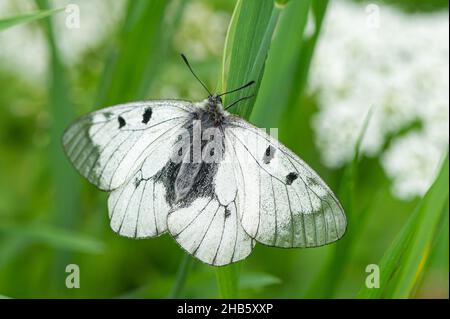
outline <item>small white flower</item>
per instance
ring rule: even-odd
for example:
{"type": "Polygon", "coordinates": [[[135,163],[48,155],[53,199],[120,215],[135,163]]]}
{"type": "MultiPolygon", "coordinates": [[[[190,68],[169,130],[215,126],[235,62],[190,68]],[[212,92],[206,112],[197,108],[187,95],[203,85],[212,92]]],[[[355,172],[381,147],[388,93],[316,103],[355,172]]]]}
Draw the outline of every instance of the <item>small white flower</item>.
{"type": "Polygon", "coordinates": [[[442,149],[435,144],[430,142],[428,138],[423,134],[418,132],[414,132],[407,135],[407,136],[396,139],[382,157],[382,164],[388,176],[394,180],[393,187],[394,192],[398,197],[407,199],[426,192],[433,182],[442,159],[443,154],[442,149]]]}

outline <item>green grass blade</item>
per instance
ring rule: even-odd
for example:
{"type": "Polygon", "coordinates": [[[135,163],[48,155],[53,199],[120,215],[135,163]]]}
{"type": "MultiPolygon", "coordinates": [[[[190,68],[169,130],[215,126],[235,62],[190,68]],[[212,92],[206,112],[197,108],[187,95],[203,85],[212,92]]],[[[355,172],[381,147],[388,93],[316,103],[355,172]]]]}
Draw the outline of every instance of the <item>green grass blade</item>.
{"type": "Polygon", "coordinates": [[[186,281],[187,277],[188,274],[192,265],[193,260],[189,254],[184,254],[183,259],[178,270],[176,277],[175,283],[172,289],[170,296],[170,298],[179,298],[186,281]]]}
{"type": "Polygon", "coordinates": [[[433,244],[440,228],[439,226],[445,214],[448,214],[447,205],[449,197],[449,159],[448,154],[441,168],[439,175],[430,189],[418,205],[415,211],[411,216],[399,235],[394,241],[384,255],[379,264],[380,270],[380,289],[370,289],[364,286],[358,295],[361,298],[406,298],[411,297],[423,274],[426,265],[433,248],[433,244]]]}
{"type": "MultiPolygon", "coordinates": [[[[48,91],[49,93],[49,103],[50,113],[52,117],[51,136],[49,155],[50,166],[52,171],[54,199],[53,218],[56,225],[65,229],[74,229],[78,223],[80,213],[81,181],[78,175],[69,162],[64,154],[61,144],[62,135],[75,116],[71,94],[71,86],[69,78],[57,45],[57,41],[54,28],[53,20],[49,18],[43,20],[45,32],[50,54],[48,91]]],[[[55,260],[52,266],[55,271],[49,273],[49,276],[54,276],[53,280],[49,279],[53,284],[48,286],[49,291],[52,290],[61,292],[65,287],[63,283],[64,274],[57,272],[56,270],[64,267],[70,263],[71,257],[69,251],[59,251],[54,256],[55,260]]],[[[50,6],[47,0],[36,0],[37,5],[43,10],[49,10],[50,6]]],[[[54,240],[57,245],[58,237],[49,236],[48,240],[54,240]]]]}
{"type": "Polygon", "coordinates": [[[398,274],[398,279],[391,295],[392,298],[409,298],[415,287],[418,283],[423,274],[424,269],[437,236],[440,224],[444,217],[444,214],[448,214],[445,208],[448,201],[449,191],[448,187],[449,183],[449,164],[448,155],[442,167],[440,174],[433,186],[421,202],[418,209],[417,219],[415,223],[414,231],[414,235],[411,239],[410,246],[405,255],[402,269],[398,274]]]}
{"type": "Polygon", "coordinates": [[[379,264],[380,270],[380,289],[370,289],[365,286],[360,290],[357,297],[365,299],[373,299],[382,298],[385,290],[384,286],[390,279],[394,274],[395,270],[398,266],[404,252],[404,247],[406,247],[411,239],[412,233],[411,229],[413,228],[414,220],[413,216],[417,214],[414,214],[408,221],[403,228],[401,232],[385,253],[379,264]]]}
{"type": "Polygon", "coordinates": [[[3,241],[0,245],[0,269],[10,261],[17,257],[20,253],[22,253],[29,244],[29,240],[22,238],[8,238],[7,242],[3,241]]]}
{"type": "MultiPolygon", "coordinates": [[[[228,30],[225,42],[222,67],[221,88],[222,92],[236,88],[251,80],[257,82],[253,86],[244,90],[224,96],[224,104],[227,105],[225,101],[229,101],[228,105],[234,101],[242,97],[257,93],[263,75],[265,62],[270,46],[273,33],[277,24],[279,15],[281,9],[274,6],[273,0],[249,1],[238,0],[233,13],[228,30]]],[[[216,276],[220,298],[236,298],[238,295],[239,264],[227,265],[216,269],[216,276]]],[[[249,99],[240,103],[230,111],[240,115],[242,117],[248,119],[251,113],[254,99],[249,99]]]]}
{"type": "Polygon", "coordinates": [[[30,243],[42,243],[47,244],[52,247],[66,251],[86,253],[98,253],[102,251],[104,246],[103,243],[94,238],[87,236],[68,230],[54,227],[49,225],[41,224],[34,224],[26,225],[2,221],[0,225],[0,233],[13,239],[17,239],[22,241],[26,241],[30,243]]]}
{"type": "MultiPolygon", "coordinates": [[[[137,1],[129,1],[124,22],[114,45],[111,49],[101,80],[96,104],[100,107],[144,98],[164,61],[166,52],[178,25],[181,20],[181,16],[187,0],[173,0],[169,1],[161,0],[149,1],[139,0],[137,1]]],[[[192,262],[188,254],[179,267],[176,279],[170,297],[177,298],[182,290],[192,262]]]]}
{"type": "MultiPolygon", "coordinates": [[[[305,39],[302,48],[300,60],[301,62],[298,66],[296,72],[296,82],[298,86],[297,89],[300,94],[294,94],[293,98],[298,97],[304,91],[306,84],[309,72],[311,62],[317,43],[322,27],[324,18],[329,4],[329,0],[313,0],[311,3],[312,15],[314,19],[314,32],[309,38],[305,39]]],[[[296,104],[290,103],[287,105],[292,107],[296,104]]]]}
{"type": "MultiPolygon", "coordinates": [[[[73,228],[75,219],[79,215],[80,191],[81,186],[79,177],[76,172],[70,164],[63,152],[61,145],[61,141],[63,133],[75,116],[71,96],[69,79],[57,46],[53,24],[51,20],[47,19],[44,23],[50,55],[50,80],[48,85],[49,105],[53,120],[51,129],[50,160],[53,178],[54,196],[54,206],[55,216],[57,224],[73,228]]],[[[36,3],[44,10],[48,10],[49,6],[48,2],[44,0],[37,0],[36,3]]]]}
{"type": "Polygon", "coordinates": [[[217,282],[219,291],[219,297],[224,299],[239,298],[239,282],[240,264],[235,263],[230,265],[219,267],[215,269],[216,277],[217,282]]]}
{"type": "Polygon", "coordinates": [[[266,67],[258,95],[252,114],[251,119],[253,123],[261,127],[266,127],[278,124],[280,118],[288,104],[287,101],[294,86],[298,86],[294,81],[296,70],[301,62],[301,53],[303,42],[303,36],[309,13],[311,1],[307,1],[292,1],[283,7],[279,23],[272,42],[267,60],[266,67]]]}
{"type": "Polygon", "coordinates": [[[165,54],[179,19],[185,0],[173,1],[158,0],[152,1],[138,0],[129,2],[124,23],[116,41],[110,52],[100,85],[97,106],[105,106],[145,98],[151,84],[164,60],[165,54]]]}
{"type": "Polygon", "coordinates": [[[270,50],[265,73],[255,107],[251,118],[254,123],[262,127],[274,126],[279,124],[285,114],[290,110],[298,105],[297,100],[303,94],[313,53],[321,30],[323,20],[329,0],[318,0],[316,1],[290,1],[285,6],[270,50]],[[310,35],[305,35],[308,20],[312,15],[314,22],[314,32],[310,35]]]}
{"type": "Polygon", "coordinates": [[[63,10],[63,8],[58,8],[60,9],[42,10],[36,12],[19,15],[4,18],[0,18],[0,31],[2,31],[11,27],[18,25],[27,23],[41,19],[45,18],[55,13],[59,12],[63,10]]]}
{"type": "Polygon", "coordinates": [[[354,243],[354,238],[358,237],[356,231],[361,229],[363,224],[366,220],[368,209],[362,211],[355,217],[355,209],[356,187],[358,176],[358,165],[360,158],[361,145],[371,119],[372,113],[372,108],[366,116],[361,130],[356,141],[354,149],[354,155],[352,160],[345,170],[340,189],[340,199],[346,213],[348,225],[347,232],[343,238],[335,245],[335,249],[332,253],[330,260],[326,263],[325,267],[313,283],[308,293],[308,297],[332,298],[335,293],[339,284],[343,277],[345,266],[354,243]]]}
{"type": "MultiPolygon", "coordinates": [[[[246,89],[224,96],[224,101],[225,105],[230,104],[240,98],[253,94],[257,94],[264,70],[265,62],[270,45],[273,33],[278,20],[280,9],[275,7],[273,0],[249,1],[238,0],[232,16],[225,43],[223,59],[221,89],[222,92],[236,88],[251,80],[255,80],[255,85],[246,89]]],[[[251,113],[253,104],[255,99],[253,98],[242,102],[229,110],[244,118],[248,119],[251,113]]]]}

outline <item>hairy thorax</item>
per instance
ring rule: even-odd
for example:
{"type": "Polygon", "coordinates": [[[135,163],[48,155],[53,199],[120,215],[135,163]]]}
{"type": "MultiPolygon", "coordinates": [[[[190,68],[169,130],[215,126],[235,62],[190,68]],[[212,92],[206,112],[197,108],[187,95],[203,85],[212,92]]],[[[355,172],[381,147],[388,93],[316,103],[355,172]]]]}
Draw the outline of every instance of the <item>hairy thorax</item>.
{"type": "Polygon", "coordinates": [[[173,149],[175,153],[160,172],[159,178],[165,186],[166,190],[166,199],[171,206],[188,206],[195,198],[202,197],[214,197],[214,185],[213,181],[219,164],[223,157],[225,150],[223,125],[227,116],[227,112],[222,109],[222,102],[219,96],[214,95],[199,103],[198,111],[192,114],[192,120],[187,122],[183,129],[188,134],[184,134],[184,141],[179,141],[178,145],[173,149]]]}

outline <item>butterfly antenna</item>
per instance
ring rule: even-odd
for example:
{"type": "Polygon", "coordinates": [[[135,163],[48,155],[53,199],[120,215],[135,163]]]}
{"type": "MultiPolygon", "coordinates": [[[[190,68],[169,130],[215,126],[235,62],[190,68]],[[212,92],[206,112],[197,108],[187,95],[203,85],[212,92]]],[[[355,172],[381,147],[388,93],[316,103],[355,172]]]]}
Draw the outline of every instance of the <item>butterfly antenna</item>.
{"type": "Polygon", "coordinates": [[[225,110],[227,110],[236,104],[244,100],[251,98],[255,96],[255,94],[252,94],[252,95],[244,97],[241,98],[234,102],[230,105],[225,108],[225,110]]]}
{"type": "Polygon", "coordinates": [[[256,81],[251,81],[246,84],[236,89],[223,93],[217,96],[222,96],[227,94],[235,92],[248,87],[254,84],[255,82],[256,81]]]}
{"type": "Polygon", "coordinates": [[[183,54],[181,54],[181,56],[183,60],[191,72],[194,76],[199,82],[208,93],[210,97],[212,94],[207,87],[199,78],[195,73],[192,68],[185,55],[183,54]]]}

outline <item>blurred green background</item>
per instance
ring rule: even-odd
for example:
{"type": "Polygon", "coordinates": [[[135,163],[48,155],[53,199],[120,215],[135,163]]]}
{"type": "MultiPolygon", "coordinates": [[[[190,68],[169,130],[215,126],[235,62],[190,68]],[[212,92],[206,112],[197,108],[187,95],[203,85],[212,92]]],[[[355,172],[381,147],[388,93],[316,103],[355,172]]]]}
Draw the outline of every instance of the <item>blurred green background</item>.
{"type": "MultiPolygon", "coordinates": [[[[310,81],[321,71],[316,67],[320,40],[326,40],[322,27],[331,16],[334,21],[349,18],[332,12],[344,12],[347,5],[363,16],[369,13],[365,1],[234,0],[70,1],[77,6],[66,7],[68,1],[24,0],[18,1],[0,0],[0,296],[15,298],[160,298],[175,297],[198,298],[231,297],[269,298],[449,298],[448,157],[433,166],[438,174],[425,176],[429,183],[422,194],[406,198],[396,195],[393,181],[381,159],[383,153],[395,139],[422,125],[419,118],[389,133],[376,153],[364,153],[363,140],[375,115],[365,112],[347,143],[352,151],[341,165],[331,165],[326,161],[327,147],[317,141],[317,126],[312,124],[321,110],[321,89],[327,93],[327,82],[311,89],[310,81]],[[238,264],[217,269],[190,259],[167,234],[154,239],[134,240],[119,237],[109,227],[106,202],[107,196],[78,175],[65,157],[60,142],[63,131],[77,116],[105,106],[133,100],[165,98],[203,99],[206,95],[178,57],[180,52],[186,53],[196,71],[209,87],[221,91],[252,79],[257,81],[258,97],[240,105],[236,112],[262,127],[277,127],[280,140],[297,153],[319,173],[342,201],[349,219],[348,233],[338,243],[314,249],[276,249],[258,244],[250,256],[238,264]],[[368,264],[380,265],[381,288],[371,290],[365,286],[368,264]],[[67,264],[77,264],[80,268],[80,289],[68,289],[65,284],[67,264]],[[63,8],[43,14],[46,10],[63,8]],[[436,182],[425,192],[436,177],[436,182]]],[[[440,0],[422,1],[371,1],[379,7],[382,27],[384,7],[399,13],[402,21],[422,21],[421,15],[444,14],[448,31],[448,2],[440,0]]],[[[423,51],[407,52],[413,62],[419,55],[436,54],[425,46],[423,51]]],[[[447,64],[441,66],[448,71],[448,37],[444,46],[447,64]]],[[[438,156],[446,157],[448,137],[438,156]]],[[[446,114],[442,114],[448,126],[448,91],[447,87],[446,114]]],[[[337,33],[330,36],[337,42],[345,35],[337,33]]],[[[250,91],[227,97],[226,103],[250,91]]],[[[338,66],[340,55],[329,51],[338,66]]],[[[373,80],[384,84],[389,75],[373,80]]],[[[369,51],[371,42],[363,42],[369,51]]],[[[396,29],[399,35],[408,30],[396,29]]]]}

